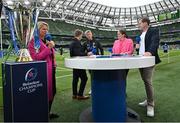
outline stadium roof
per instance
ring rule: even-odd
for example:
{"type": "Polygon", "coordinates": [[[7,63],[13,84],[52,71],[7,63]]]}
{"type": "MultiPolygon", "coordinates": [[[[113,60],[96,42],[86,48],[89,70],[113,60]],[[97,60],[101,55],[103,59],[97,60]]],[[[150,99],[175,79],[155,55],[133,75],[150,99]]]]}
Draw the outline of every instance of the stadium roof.
{"type": "Polygon", "coordinates": [[[156,2],[162,1],[160,0],[88,0],[90,1],[104,5],[114,7],[118,7],[122,8],[123,6],[123,8],[132,7],[136,7],[149,4],[156,2]]]}
{"type": "MultiPolygon", "coordinates": [[[[93,2],[88,0],[32,0],[34,1],[30,0],[28,1],[32,4],[40,9],[40,16],[38,17],[45,19],[62,20],[71,23],[75,24],[88,26],[90,27],[102,29],[115,29],[122,28],[133,29],[137,29],[137,23],[139,18],[143,16],[145,16],[149,17],[151,21],[153,26],[160,25],[166,23],[180,22],[180,19],[167,20],[162,22],[158,22],[158,15],[165,13],[171,13],[175,12],[180,9],[180,0],[157,0],[153,3],[152,4],[152,0],[148,0],[151,2],[146,2],[146,6],[142,1],[145,1],[143,0],[136,0],[124,1],[133,6],[129,7],[116,7],[104,5],[103,4],[105,4],[104,0],[102,4],[98,3],[93,2]],[[135,4],[130,2],[132,1],[141,1],[141,4],[138,5],[140,6],[134,6],[135,4]]],[[[13,1],[12,5],[19,0],[7,0],[3,2],[7,5],[8,1],[13,1]]],[[[21,0],[19,1],[27,2],[28,0],[21,0]]],[[[98,0],[95,1],[98,2],[98,0]]]]}

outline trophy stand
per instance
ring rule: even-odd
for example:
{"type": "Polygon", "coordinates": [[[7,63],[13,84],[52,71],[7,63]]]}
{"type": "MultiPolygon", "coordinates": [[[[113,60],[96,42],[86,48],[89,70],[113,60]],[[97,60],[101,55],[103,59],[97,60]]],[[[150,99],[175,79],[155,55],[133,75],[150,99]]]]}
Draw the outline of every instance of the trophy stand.
{"type": "Polygon", "coordinates": [[[7,62],[2,64],[2,72],[4,76],[3,77],[3,103],[4,109],[3,107],[4,115],[4,122],[48,122],[49,118],[48,98],[47,89],[47,75],[46,62],[44,61],[38,61],[34,62],[7,62]]]}

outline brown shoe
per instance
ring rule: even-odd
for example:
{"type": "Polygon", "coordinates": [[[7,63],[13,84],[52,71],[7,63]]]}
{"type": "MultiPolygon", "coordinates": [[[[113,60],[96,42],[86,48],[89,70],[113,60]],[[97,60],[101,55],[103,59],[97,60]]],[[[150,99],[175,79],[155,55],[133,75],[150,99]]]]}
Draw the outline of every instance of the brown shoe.
{"type": "Polygon", "coordinates": [[[80,100],[85,100],[91,98],[88,96],[77,96],[77,99],[80,100]]]}
{"type": "Polygon", "coordinates": [[[74,95],[73,94],[72,99],[77,99],[77,97],[78,96],[74,95]]]}

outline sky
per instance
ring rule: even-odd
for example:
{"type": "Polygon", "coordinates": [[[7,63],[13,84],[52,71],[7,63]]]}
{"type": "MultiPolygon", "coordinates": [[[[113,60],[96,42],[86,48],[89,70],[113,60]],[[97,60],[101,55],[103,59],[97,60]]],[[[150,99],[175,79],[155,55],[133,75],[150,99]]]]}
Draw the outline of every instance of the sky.
{"type": "Polygon", "coordinates": [[[160,0],[88,0],[90,1],[101,4],[114,7],[135,7],[148,4],[153,3],[158,1],[162,1],[160,0]]]}

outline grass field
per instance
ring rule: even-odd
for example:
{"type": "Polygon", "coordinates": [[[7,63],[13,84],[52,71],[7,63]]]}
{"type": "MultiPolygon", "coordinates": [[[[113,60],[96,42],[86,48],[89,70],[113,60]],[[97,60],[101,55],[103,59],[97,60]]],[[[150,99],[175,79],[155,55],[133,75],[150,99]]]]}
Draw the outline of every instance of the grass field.
{"type": "MultiPolygon", "coordinates": [[[[137,104],[141,101],[146,97],[143,83],[140,77],[138,69],[134,69],[130,71],[128,75],[127,86],[127,106],[135,110],[141,117],[142,121],[151,122],[160,122],[173,121],[180,122],[180,109],[179,111],[180,103],[179,104],[180,96],[179,92],[180,84],[180,50],[171,50],[169,55],[170,57],[170,62],[168,64],[167,55],[161,52],[160,53],[161,58],[162,62],[157,66],[154,75],[153,82],[155,93],[155,100],[156,104],[155,111],[155,118],[150,118],[146,117],[146,109],[138,106],[137,104]]],[[[80,113],[85,109],[91,105],[91,99],[83,101],[72,100],[72,89],[71,85],[72,77],[72,73],[71,69],[64,68],[64,58],[57,54],[56,61],[57,59],[58,66],[56,74],[57,80],[57,93],[52,109],[52,111],[57,113],[61,116],[59,118],[50,120],[56,122],[56,121],[63,122],[78,122],[80,113]]],[[[3,121],[2,97],[2,83],[0,80],[0,121],[3,121]]],[[[87,94],[90,89],[90,76],[89,78],[85,92],[87,94]]],[[[65,53],[65,57],[69,56],[65,53]]]]}

